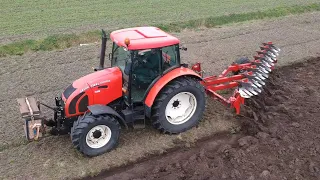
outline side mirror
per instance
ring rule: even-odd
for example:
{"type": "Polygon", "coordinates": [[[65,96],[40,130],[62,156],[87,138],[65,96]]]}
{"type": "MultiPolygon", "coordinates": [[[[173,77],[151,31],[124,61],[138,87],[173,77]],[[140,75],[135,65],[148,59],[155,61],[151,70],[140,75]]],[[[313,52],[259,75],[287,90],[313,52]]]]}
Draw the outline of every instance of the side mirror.
{"type": "Polygon", "coordinates": [[[180,50],[187,51],[187,47],[186,47],[183,46],[179,48],[180,50]]]}

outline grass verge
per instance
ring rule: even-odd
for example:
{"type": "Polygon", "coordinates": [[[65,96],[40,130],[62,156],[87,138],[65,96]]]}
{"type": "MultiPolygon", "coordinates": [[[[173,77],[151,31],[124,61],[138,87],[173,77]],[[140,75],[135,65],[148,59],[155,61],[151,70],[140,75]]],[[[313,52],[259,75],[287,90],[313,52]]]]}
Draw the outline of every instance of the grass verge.
{"type": "MultiPolygon", "coordinates": [[[[221,16],[204,18],[198,19],[179,22],[170,23],[166,24],[153,24],[165,31],[172,32],[178,32],[184,29],[191,29],[195,28],[204,27],[210,28],[226,24],[261,19],[279,17],[295,14],[298,14],[315,11],[320,11],[320,4],[318,3],[307,5],[298,5],[287,7],[279,7],[263,11],[250,12],[246,13],[225,15],[221,16]]],[[[34,51],[48,51],[56,49],[62,49],[77,45],[81,43],[86,43],[96,41],[98,41],[100,37],[100,32],[96,30],[84,33],[76,34],[59,34],[48,36],[47,38],[39,40],[25,40],[4,45],[0,47],[0,57],[4,57],[10,55],[21,55],[27,52],[34,51]]]]}
{"type": "Polygon", "coordinates": [[[22,55],[27,52],[34,51],[48,51],[56,49],[63,49],[71,47],[83,42],[90,42],[98,40],[100,36],[100,31],[92,31],[84,33],[78,34],[62,34],[52,35],[40,40],[25,40],[16,42],[1,46],[0,49],[0,57],[4,57],[10,55],[22,55]]]}

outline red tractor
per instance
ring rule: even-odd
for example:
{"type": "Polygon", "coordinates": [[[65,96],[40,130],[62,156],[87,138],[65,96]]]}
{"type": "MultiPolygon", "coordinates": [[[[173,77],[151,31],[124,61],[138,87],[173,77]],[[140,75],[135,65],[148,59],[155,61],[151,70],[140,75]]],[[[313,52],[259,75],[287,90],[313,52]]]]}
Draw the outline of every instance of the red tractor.
{"type": "Polygon", "coordinates": [[[156,27],[138,27],[114,31],[109,35],[113,43],[112,51],[108,56],[112,67],[104,68],[105,53],[107,37],[104,31],[102,31],[102,43],[99,67],[93,72],[75,81],[66,88],[60,97],[55,97],[56,107],[52,107],[37,101],[32,97],[18,99],[21,113],[25,121],[25,132],[28,140],[38,139],[45,131],[45,126],[51,126],[51,134],[70,134],[72,142],[79,151],[88,156],[96,156],[111,150],[117,146],[121,127],[127,128],[139,124],[144,125],[146,121],[150,121],[155,128],[164,133],[175,134],[183,132],[197,125],[205,109],[205,93],[229,106],[235,108],[238,114],[240,110],[240,105],[244,103],[244,99],[259,94],[266,79],[274,66],[275,58],[280,50],[271,43],[264,43],[254,60],[240,59],[230,66],[219,76],[202,77],[203,73],[199,62],[188,69],[188,65],[180,63],[180,50],[187,50],[179,45],[181,41],[156,27]],[[55,111],[53,119],[47,119],[40,114],[40,104],[55,111]],[[234,88],[234,94],[229,98],[225,98],[217,93],[218,90],[234,88]]]}

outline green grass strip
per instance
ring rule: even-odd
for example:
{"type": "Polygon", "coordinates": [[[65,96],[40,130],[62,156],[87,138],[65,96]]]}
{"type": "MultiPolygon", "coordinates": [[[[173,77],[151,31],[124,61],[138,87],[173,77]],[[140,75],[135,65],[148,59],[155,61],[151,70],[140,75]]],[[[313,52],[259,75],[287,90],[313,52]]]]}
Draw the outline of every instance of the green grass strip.
{"type": "Polygon", "coordinates": [[[0,49],[0,57],[4,57],[10,55],[22,55],[27,52],[32,51],[48,51],[56,49],[63,49],[71,47],[83,42],[90,42],[98,40],[100,36],[100,31],[89,31],[91,32],[82,33],[78,35],[76,34],[62,34],[52,35],[40,40],[25,40],[16,42],[1,46],[0,49]]]}
{"type": "MultiPolygon", "coordinates": [[[[237,14],[233,14],[215,17],[211,17],[180,22],[175,22],[167,24],[158,24],[154,25],[168,32],[178,32],[184,29],[192,29],[201,27],[205,27],[210,28],[223,25],[225,24],[241,22],[260,19],[279,17],[295,14],[298,14],[315,11],[320,11],[320,6],[319,2],[314,4],[306,5],[298,5],[287,7],[279,7],[263,11],[252,12],[237,14]]],[[[0,57],[4,57],[10,55],[21,55],[27,52],[34,51],[48,51],[56,49],[63,49],[78,45],[81,43],[86,43],[90,42],[99,41],[101,33],[97,30],[84,33],[76,34],[60,34],[49,36],[47,38],[39,40],[25,40],[4,45],[0,47],[0,57]]]]}
{"type": "Polygon", "coordinates": [[[190,29],[200,27],[205,27],[209,28],[223,25],[231,23],[235,23],[247,21],[251,20],[255,20],[269,18],[279,17],[296,14],[300,14],[308,12],[316,11],[320,11],[320,6],[319,2],[314,4],[306,5],[298,5],[287,7],[281,7],[270,9],[265,11],[247,12],[249,13],[233,14],[215,17],[210,17],[202,19],[192,20],[191,20],[184,22],[176,22],[168,24],[162,25],[158,25],[159,28],[161,28],[166,31],[173,32],[171,31],[178,32],[183,29],[190,29]]]}

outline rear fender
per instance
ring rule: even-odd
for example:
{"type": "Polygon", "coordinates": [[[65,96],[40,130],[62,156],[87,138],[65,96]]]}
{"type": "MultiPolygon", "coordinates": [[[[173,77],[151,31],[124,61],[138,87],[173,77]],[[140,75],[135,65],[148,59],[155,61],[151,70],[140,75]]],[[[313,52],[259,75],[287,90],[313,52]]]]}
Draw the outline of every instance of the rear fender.
{"type": "Polygon", "coordinates": [[[115,110],[108,106],[104,105],[96,104],[98,105],[94,105],[88,106],[89,111],[94,115],[98,115],[107,114],[112,115],[116,117],[117,117],[118,121],[127,128],[128,128],[128,127],[124,120],[115,110]]]}
{"type": "Polygon", "coordinates": [[[151,108],[153,104],[156,97],[162,88],[171,81],[179,77],[186,76],[190,76],[199,79],[200,81],[202,80],[201,76],[192,70],[188,68],[181,66],[181,67],[174,69],[164,75],[157,81],[153,84],[145,99],[146,116],[149,117],[150,117],[151,113],[151,108]]]}

